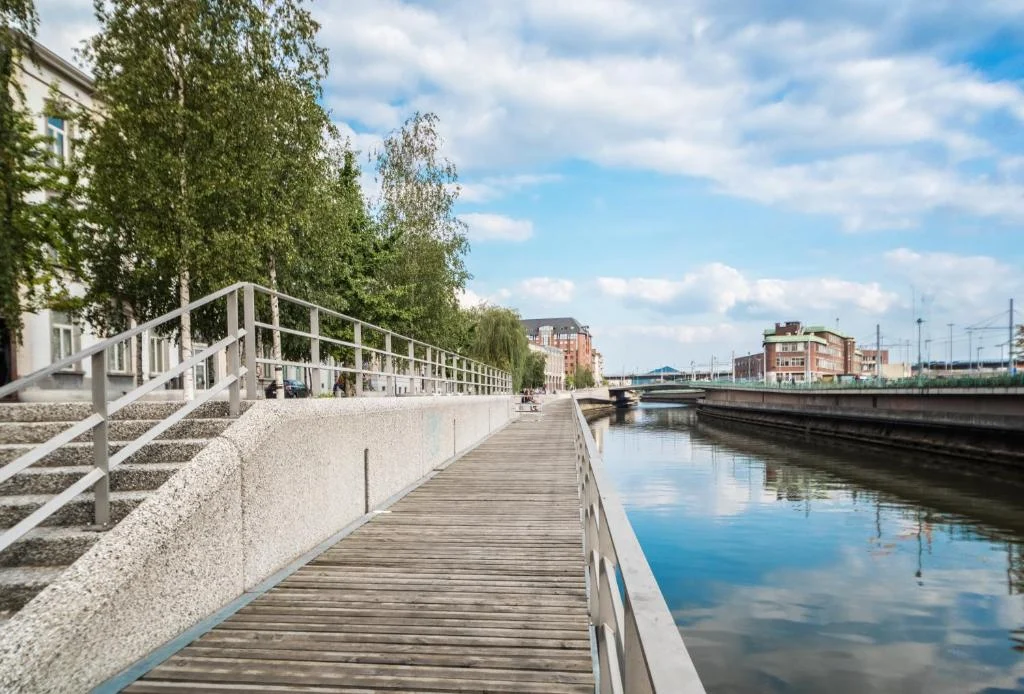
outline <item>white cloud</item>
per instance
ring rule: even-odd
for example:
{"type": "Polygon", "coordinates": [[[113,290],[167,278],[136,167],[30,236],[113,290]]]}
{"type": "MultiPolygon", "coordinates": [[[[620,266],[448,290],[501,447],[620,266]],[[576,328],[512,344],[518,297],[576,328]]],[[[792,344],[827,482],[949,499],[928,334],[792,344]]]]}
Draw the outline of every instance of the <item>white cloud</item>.
{"type": "MultiPolygon", "coordinates": [[[[848,229],[915,226],[926,214],[943,211],[1010,222],[1024,221],[1024,184],[1013,161],[1022,153],[1007,151],[990,124],[1001,119],[1018,128],[1024,119],[1024,86],[1012,81],[997,81],[951,60],[953,49],[990,36],[998,27],[1020,26],[1019,0],[912,0],[908,3],[854,2],[703,0],[675,4],[656,0],[593,0],[504,2],[497,0],[458,0],[428,7],[395,0],[353,0],[345,3],[322,3],[315,8],[332,64],[325,97],[337,118],[386,133],[414,109],[437,111],[448,138],[450,153],[468,179],[464,201],[488,201],[517,188],[493,177],[495,171],[549,164],[567,159],[702,178],[723,194],[841,219],[848,229]]],[[[87,5],[69,0],[40,0],[40,38],[64,55],[96,26],[87,5]]]]}
{"type": "Polygon", "coordinates": [[[1024,296],[1024,279],[1019,268],[1012,267],[990,256],[980,255],[969,256],[943,252],[919,252],[906,248],[897,248],[882,255],[886,265],[913,286],[927,308],[952,320],[964,320],[970,324],[1006,309],[1007,300],[1013,296],[1024,296]]]}
{"type": "Polygon", "coordinates": [[[483,213],[467,213],[459,216],[468,225],[468,235],[471,241],[508,241],[519,242],[528,240],[533,234],[533,227],[532,222],[495,214],[483,213]]]}
{"type": "Polygon", "coordinates": [[[566,303],[573,299],[575,288],[574,282],[566,279],[556,279],[545,277],[527,278],[518,284],[518,293],[530,298],[547,302],[566,303]]]}
{"type": "Polygon", "coordinates": [[[457,298],[460,307],[465,309],[478,307],[484,305],[499,305],[508,299],[511,295],[510,291],[503,288],[496,291],[492,294],[481,294],[468,287],[458,293],[457,298]]]}
{"type": "Polygon", "coordinates": [[[848,308],[869,313],[883,313],[898,302],[898,295],[884,289],[876,282],[864,283],[825,277],[814,278],[776,279],[771,278],[751,279],[733,267],[720,263],[712,263],[700,267],[678,279],[599,277],[597,281],[598,289],[607,296],[643,305],[671,314],[704,313],[743,315],[752,317],[802,314],[811,311],[822,312],[848,308]]]}
{"type": "Polygon", "coordinates": [[[331,48],[334,61],[366,68],[336,71],[331,86],[340,93],[374,94],[381,103],[438,111],[445,125],[455,160],[467,171],[484,171],[570,159],[705,178],[723,193],[798,210],[840,217],[849,229],[912,226],[931,211],[943,210],[1004,220],[1024,220],[1024,186],[1001,175],[977,176],[959,162],[985,160],[998,172],[1005,153],[980,124],[992,115],[1024,120],[1024,90],[1012,82],[995,82],[968,68],[946,62],[934,45],[915,52],[900,47],[913,28],[908,18],[921,17],[978,30],[1001,20],[1003,9],[995,2],[966,9],[920,2],[901,12],[875,4],[869,10],[844,2],[828,13],[804,3],[761,10],[748,4],[696,2],[683,5],[637,0],[555,3],[452,2],[439,9],[370,1],[346,3],[343,20],[324,9],[327,26],[344,21],[349,28],[331,48]]]}
{"type": "Polygon", "coordinates": [[[460,182],[461,192],[458,201],[468,203],[481,203],[490,202],[527,188],[561,180],[562,176],[555,174],[521,174],[512,176],[488,177],[469,182],[460,182]]]}

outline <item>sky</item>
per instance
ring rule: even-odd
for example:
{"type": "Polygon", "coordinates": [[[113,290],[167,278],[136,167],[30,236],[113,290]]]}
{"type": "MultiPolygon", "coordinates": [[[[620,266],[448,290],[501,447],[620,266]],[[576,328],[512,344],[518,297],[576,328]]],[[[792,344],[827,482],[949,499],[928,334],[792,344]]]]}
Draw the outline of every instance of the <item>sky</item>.
{"type": "MultiPolygon", "coordinates": [[[[416,110],[436,112],[462,187],[457,213],[469,226],[471,279],[462,300],[467,306],[483,301],[517,308],[524,318],[571,316],[589,327],[609,373],[715,362],[761,350],[762,330],[785,320],[834,326],[871,348],[879,324],[883,342],[916,359],[918,316],[926,359],[969,358],[997,359],[1007,340],[1008,300],[1024,294],[1024,0],[453,0],[430,2],[391,0],[320,1],[312,3],[331,62],[323,100],[342,132],[366,155],[416,110]]],[[[38,0],[41,42],[66,57],[97,28],[88,0],[38,0]]]]}

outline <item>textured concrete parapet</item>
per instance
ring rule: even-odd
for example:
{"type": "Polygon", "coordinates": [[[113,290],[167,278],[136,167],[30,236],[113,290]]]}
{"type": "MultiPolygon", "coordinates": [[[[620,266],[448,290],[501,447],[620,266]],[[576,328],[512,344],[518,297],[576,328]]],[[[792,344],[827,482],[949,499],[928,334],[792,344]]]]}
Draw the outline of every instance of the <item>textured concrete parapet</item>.
{"type": "Polygon", "coordinates": [[[0,630],[0,691],[85,692],[192,626],[364,514],[366,501],[376,506],[506,424],[514,416],[512,400],[508,395],[447,398],[330,399],[259,402],[95,545],[0,630]]]}

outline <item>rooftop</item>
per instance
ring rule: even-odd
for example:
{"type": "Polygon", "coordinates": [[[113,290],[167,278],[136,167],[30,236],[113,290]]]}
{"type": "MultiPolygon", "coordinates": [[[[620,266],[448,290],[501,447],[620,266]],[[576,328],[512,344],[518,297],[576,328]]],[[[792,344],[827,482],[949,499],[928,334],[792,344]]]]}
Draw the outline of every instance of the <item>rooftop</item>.
{"type": "Polygon", "coordinates": [[[522,319],[521,323],[526,331],[531,336],[535,336],[539,333],[539,329],[544,326],[553,326],[554,333],[575,332],[589,333],[589,327],[581,324],[574,318],[570,317],[554,317],[550,318],[522,319]]]}

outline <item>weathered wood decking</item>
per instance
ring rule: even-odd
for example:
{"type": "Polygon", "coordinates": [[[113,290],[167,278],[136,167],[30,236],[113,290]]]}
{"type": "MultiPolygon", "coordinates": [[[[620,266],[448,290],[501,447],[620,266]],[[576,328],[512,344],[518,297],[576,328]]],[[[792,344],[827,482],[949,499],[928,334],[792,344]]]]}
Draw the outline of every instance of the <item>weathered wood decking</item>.
{"type": "Polygon", "coordinates": [[[548,407],[541,420],[515,422],[346,538],[126,689],[136,693],[179,691],[212,692],[533,692],[551,694],[594,691],[584,574],[584,563],[570,405],[565,401],[548,407]]]}

